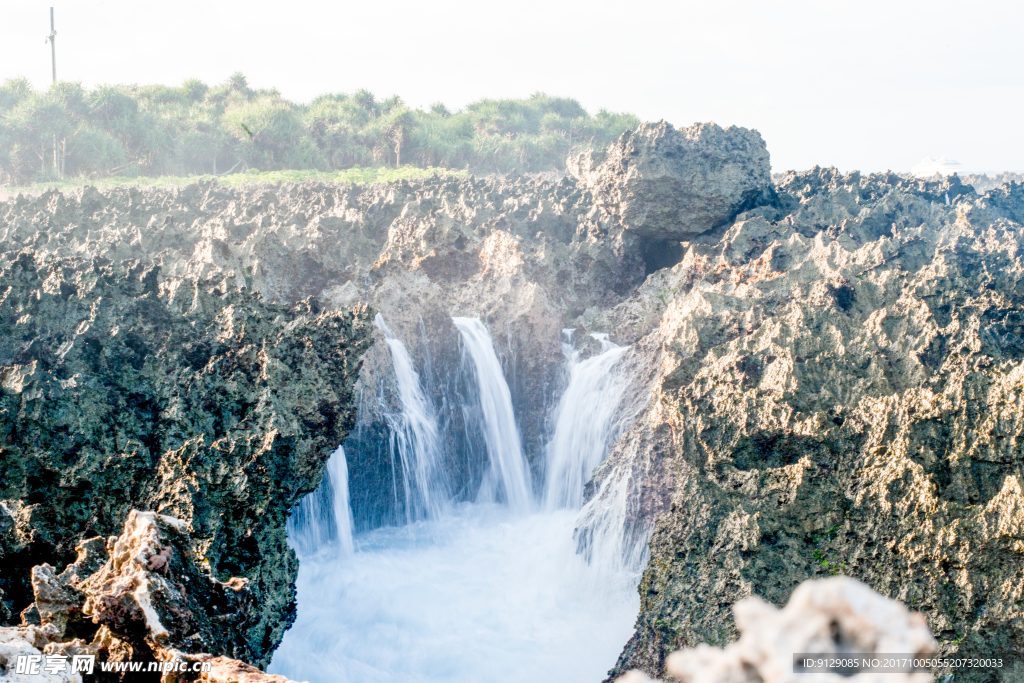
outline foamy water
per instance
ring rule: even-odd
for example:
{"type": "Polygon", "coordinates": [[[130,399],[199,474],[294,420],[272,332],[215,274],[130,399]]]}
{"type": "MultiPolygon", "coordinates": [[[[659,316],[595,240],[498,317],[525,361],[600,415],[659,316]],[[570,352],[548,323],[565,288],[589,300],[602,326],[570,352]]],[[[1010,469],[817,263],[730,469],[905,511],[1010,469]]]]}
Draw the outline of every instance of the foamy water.
{"type": "Polygon", "coordinates": [[[441,519],[376,530],[355,537],[356,553],[347,557],[332,545],[301,561],[298,579],[298,616],[275,655],[269,671],[312,683],[344,682],[593,683],[602,680],[630,636],[639,606],[635,576],[586,564],[574,551],[572,533],[578,512],[570,509],[517,516],[501,505],[466,504],[441,519]]]}
{"type": "Polygon", "coordinates": [[[430,404],[407,349],[378,314],[377,325],[386,333],[402,409],[387,418],[392,429],[392,462],[401,464],[407,506],[404,526],[377,529],[352,538],[345,450],[340,447],[332,456],[323,485],[300,504],[289,521],[289,541],[300,555],[297,619],[274,656],[270,670],[300,681],[371,683],[526,683],[596,683],[604,678],[630,634],[640,604],[636,591],[641,555],[625,539],[627,477],[608,477],[594,500],[581,510],[582,487],[607,452],[623,388],[613,369],[625,350],[603,340],[604,353],[580,363],[567,335],[565,350],[570,380],[557,409],[556,426],[547,452],[548,504],[540,513],[522,449],[510,393],[489,332],[479,319],[455,318],[478,391],[470,399],[484,436],[490,467],[474,503],[454,504],[442,471],[436,409],[430,404]],[[583,525],[578,539],[573,536],[578,523],[583,525]]]}

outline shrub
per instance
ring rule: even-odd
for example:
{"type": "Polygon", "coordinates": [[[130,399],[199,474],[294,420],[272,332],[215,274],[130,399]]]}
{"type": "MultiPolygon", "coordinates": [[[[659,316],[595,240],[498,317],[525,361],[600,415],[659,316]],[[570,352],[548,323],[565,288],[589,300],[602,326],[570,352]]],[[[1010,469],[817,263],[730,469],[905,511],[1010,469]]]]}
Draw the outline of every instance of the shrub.
{"type": "Polygon", "coordinates": [[[193,78],[178,87],[105,85],[86,91],[79,83],[59,82],[45,92],[33,91],[26,79],[9,79],[0,88],[0,182],[14,184],[71,175],[91,177],[214,174],[251,169],[278,171],[304,169],[331,172],[359,167],[396,167],[411,164],[486,173],[508,173],[563,169],[567,154],[589,146],[604,146],[640,123],[634,116],[603,111],[591,117],[576,100],[538,93],[526,99],[483,99],[455,112],[437,102],[427,110],[409,108],[398,95],[379,100],[370,90],[322,95],[306,106],[288,101],[275,90],[252,90],[243,74],[237,72],[215,88],[193,78]]]}

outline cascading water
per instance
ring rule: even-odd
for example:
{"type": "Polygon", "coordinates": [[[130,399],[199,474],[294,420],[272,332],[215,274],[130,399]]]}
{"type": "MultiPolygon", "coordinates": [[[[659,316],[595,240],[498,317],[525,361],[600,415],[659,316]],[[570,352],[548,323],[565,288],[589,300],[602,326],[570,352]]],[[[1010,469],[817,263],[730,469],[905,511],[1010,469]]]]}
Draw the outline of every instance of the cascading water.
{"type": "MultiPolygon", "coordinates": [[[[455,503],[408,525],[376,529],[356,536],[354,554],[330,542],[315,553],[302,553],[297,585],[298,617],[275,654],[269,671],[313,683],[479,682],[512,683],[529,680],[583,683],[602,679],[630,635],[639,605],[635,574],[622,574],[620,562],[605,562],[603,553],[578,553],[574,535],[581,492],[569,492],[575,480],[581,489],[593,462],[602,460],[612,437],[615,407],[623,390],[609,374],[625,350],[609,344],[601,355],[582,362],[567,350],[571,380],[558,409],[555,432],[548,450],[549,470],[564,472],[560,482],[544,490],[553,508],[537,513],[508,388],[489,335],[479,319],[454,319],[473,370],[478,403],[466,412],[478,420],[490,466],[490,482],[481,489],[499,494],[495,500],[455,503]]],[[[416,434],[438,434],[436,417],[419,386],[419,379],[403,346],[386,332],[407,420],[393,422],[393,430],[404,430],[410,449],[409,478],[416,482],[416,444],[430,441],[416,434]]],[[[324,535],[289,525],[291,542],[315,547],[324,535]]],[[[301,504],[295,516],[325,502],[312,495],[301,504]]],[[[438,479],[426,476],[423,489],[432,493],[438,479]]],[[[325,479],[341,481],[333,472],[325,479]]]]}
{"type": "Polygon", "coordinates": [[[574,532],[577,553],[594,568],[603,584],[616,582],[627,588],[633,587],[645,560],[647,533],[631,530],[627,509],[629,488],[628,473],[617,468],[604,478],[596,495],[583,506],[583,488],[595,469],[603,462],[612,443],[616,441],[632,416],[618,414],[627,382],[625,377],[614,368],[629,348],[612,344],[604,334],[591,334],[601,343],[602,352],[583,361],[573,346],[573,330],[564,330],[563,352],[569,364],[569,383],[556,408],[554,433],[547,449],[547,475],[544,496],[544,509],[568,508],[579,511],[574,532]]]}
{"type": "Polygon", "coordinates": [[[442,466],[443,460],[437,423],[433,408],[422,390],[420,380],[407,349],[386,324],[380,312],[375,318],[375,325],[383,331],[391,354],[402,410],[398,414],[388,413],[386,418],[391,428],[392,450],[397,451],[401,465],[405,497],[405,514],[407,522],[425,518],[438,518],[450,502],[449,480],[442,466]]]}
{"type": "Polygon", "coordinates": [[[336,542],[340,555],[347,556],[353,554],[353,522],[349,499],[348,469],[344,447],[339,447],[330,457],[324,478],[317,490],[305,497],[289,518],[287,525],[288,537],[300,557],[310,556],[323,547],[336,542]]]}
{"type": "Polygon", "coordinates": [[[571,343],[572,331],[567,329],[564,333],[568,339],[561,345],[571,369],[569,383],[557,406],[554,434],[547,448],[548,465],[544,493],[544,508],[550,510],[563,507],[578,509],[582,505],[584,485],[590,478],[592,472],[604,459],[610,444],[615,414],[625,388],[625,381],[610,370],[629,348],[615,345],[602,336],[594,335],[602,344],[602,353],[582,361],[571,343]]]}
{"type": "Polygon", "coordinates": [[[518,512],[527,511],[532,505],[532,492],[529,470],[522,452],[520,436],[516,425],[510,392],[494,349],[491,337],[486,328],[479,319],[456,317],[453,320],[461,335],[467,351],[474,365],[483,430],[490,462],[490,468],[482,489],[484,501],[495,499],[486,494],[492,492],[504,498],[509,507],[518,512]]]}
{"type": "Polygon", "coordinates": [[[574,532],[577,553],[592,565],[606,568],[609,575],[630,585],[634,585],[647,561],[649,529],[632,527],[628,513],[629,492],[631,483],[629,472],[621,468],[615,468],[604,478],[596,494],[583,507],[578,515],[574,532]]]}

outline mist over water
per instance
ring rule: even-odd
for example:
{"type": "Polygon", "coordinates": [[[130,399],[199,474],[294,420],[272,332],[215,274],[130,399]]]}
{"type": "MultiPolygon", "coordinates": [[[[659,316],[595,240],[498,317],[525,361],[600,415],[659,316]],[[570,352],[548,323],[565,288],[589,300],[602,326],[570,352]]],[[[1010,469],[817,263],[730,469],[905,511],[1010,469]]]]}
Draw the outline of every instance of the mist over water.
{"type": "Polygon", "coordinates": [[[576,555],[572,538],[576,512],[567,510],[518,516],[497,504],[466,504],[445,519],[379,529],[357,536],[354,556],[339,555],[333,547],[301,562],[298,583],[298,618],[275,655],[270,671],[313,682],[478,681],[520,683],[527,681],[600,682],[630,636],[640,603],[635,590],[628,590],[576,555]]]}
{"type": "Polygon", "coordinates": [[[548,446],[548,465],[544,498],[545,508],[554,509],[561,507],[580,508],[583,500],[583,489],[592,472],[603,460],[610,444],[615,413],[625,388],[625,380],[610,371],[628,348],[617,346],[601,336],[594,335],[602,344],[602,353],[582,361],[571,343],[573,331],[567,330],[562,333],[566,338],[561,345],[570,367],[570,381],[556,409],[556,423],[553,437],[548,446]]]}
{"type": "MultiPolygon", "coordinates": [[[[628,557],[621,557],[626,498],[612,496],[587,507],[604,513],[591,523],[583,552],[577,535],[583,484],[605,456],[623,384],[614,374],[615,364],[628,349],[603,342],[603,353],[581,362],[567,338],[565,348],[570,380],[557,409],[547,455],[549,478],[542,512],[534,497],[507,386],[489,334],[479,319],[455,318],[467,357],[475,374],[480,419],[491,467],[476,501],[447,505],[401,526],[380,528],[347,538],[338,528],[352,529],[347,494],[335,495],[345,461],[343,448],[332,457],[323,486],[300,503],[289,523],[289,540],[300,556],[297,619],[275,654],[269,671],[312,683],[343,682],[445,682],[600,681],[630,636],[639,607],[637,569],[628,557]],[[339,517],[335,504],[346,508],[339,517]]],[[[380,319],[391,353],[404,416],[391,422],[393,430],[406,429],[402,469],[427,494],[444,490],[445,483],[433,475],[417,478],[418,463],[438,426],[406,349],[380,319]]]]}

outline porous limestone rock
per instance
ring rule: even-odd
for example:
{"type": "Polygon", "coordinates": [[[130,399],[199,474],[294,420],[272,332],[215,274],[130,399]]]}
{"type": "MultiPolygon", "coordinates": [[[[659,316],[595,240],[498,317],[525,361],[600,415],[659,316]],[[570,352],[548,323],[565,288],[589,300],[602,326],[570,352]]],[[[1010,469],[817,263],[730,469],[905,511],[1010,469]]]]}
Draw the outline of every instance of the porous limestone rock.
{"type": "MultiPolygon", "coordinates": [[[[0,268],[0,495],[4,503],[1,579],[8,614],[18,614],[32,600],[30,583],[44,590],[26,619],[45,620],[50,607],[70,601],[55,573],[75,559],[75,546],[86,538],[115,535],[133,508],[147,508],[185,520],[192,530],[193,551],[219,579],[247,578],[252,597],[235,622],[241,645],[230,653],[249,662],[265,663],[294,615],[295,556],[286,543],[285,521],[291,508],[320,482],[327,459],[355,422],[354,390],[361,354],[369,343],[366,312],[324,311],[315,298],[293,305],[267,304],[254,292],[234,289],[230,282],[181,278],[160,280],[158,266],[49,258],[25,250],[0,268]]],[[[76,628],[70,623],[54,625],[60,630],[76,628]]]]}
{"type": "MultiPolygon", "coordinates": [[[[850,668],[841,673],[801,671],[794,664],[794,654],[811,654],[840,659],[847,655],[902,655],[924,659],[936,653],[936,644],[921,614],[912,613],[901,603],[881,596],[862,583],[846,577],[802,582],[782,610],[755,596],[743,599],[733,606],[739,639],[721,649],[704,644],[672,653],[667,659],[667,674],[680,683],[839,683],[927,683],[933,679],[929,668],[908,666],[901,672],[882,672],[866,667],[850,668]]],[[[643,683],[652,679],[634,669],[618,679],[618,683],[643,683]]]]}
{"type": "MultiPolygon", "coordinates": [[[[58,576],[48,564],[33,568],[34,604],[31,612],[41,623],[0,630],[0,681],[43,680],[31,676],[17,677],[14,670],[18,654],[93,655],[93,675],[105,680],[149,680],[167,683],[202,681],[225,683],[286,683],[288,679],[264,673],[247,664],[230,657],[210,655],[209,651],[251,656],[251,647],[245,642],[247,621],[252,621],[252,593],[246,580],[237,578],[222,583],[200,567],[193,554],[186,521],[167,516],[132,509],[120,535],[105,542],[102,538],[87,539],[78,545],[79,557],[58,576]],[[141,665],[144,673],[113,669],[104,673],[104,666],[141,665]],[[160,672],[148,671],[154,662],[180,664],[160,672]],[[208,671],[192,670],[205,664],[208,671]]],[[[45,681],[82,681],[80,674],[68,670],[61,676],[58,671],[45,681]]]]}
{"type": "MultiPolygon", "coordinates": [[[[610,453],[587,489],[597,496],[617,477],[629,483],[629,526],[653,533],[639,590],[642,604],[636,630],[615,671],[636,668],[662,676],[668,652],[702,643],[725,645],[737,636],[728,618],[732,605],[754,593],[779,606],[802,580],[819,576],[847,574],[924,614],[943,654],[994,654],[1019,661],[1024,645],[1024,234],[1020,221],[1024,188],[1015,184],[981,197],[954,178],[932,182],[884,174],[867,176],[818,169],[788,176],[778,186],[779,204],[742,213],[732,224],[689,242],[683,262],[647,281],[629,301],[584,321],[642,349],[658,372],[652,401],[610,453]]],[[[981,673],[958,672],[957,680],[980,680],[981,673]]]]}
{"type": "Polygon", "coordinates": [[[620,218],[627,230],[656,241],[678,241],[690,239],[730,220],[743,210],[769,200],[771,181],[769,155],[765,144],[758,132],[734,126],[724,129],[713,123],[699,123],[684,129],[677,129],[665,121],[643,124],[635,131],[624,133],[616,144],[603,151],[588,150],[568,163],[568,170],[590,190],[598,207],[620,218]]]}

